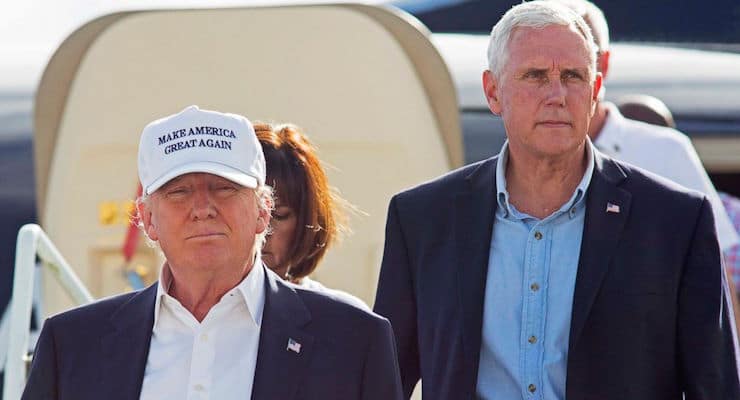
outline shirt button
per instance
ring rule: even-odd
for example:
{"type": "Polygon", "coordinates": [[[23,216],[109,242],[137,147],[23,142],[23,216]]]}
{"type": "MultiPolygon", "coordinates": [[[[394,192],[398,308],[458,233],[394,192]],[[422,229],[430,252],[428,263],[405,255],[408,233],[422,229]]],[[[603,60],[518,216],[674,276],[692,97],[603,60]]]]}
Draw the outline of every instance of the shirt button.
{"type": "Polygon", "coordinates": [[[537,340],[536,336],[530,336],[528,340],[528,341],[530,344],[534,344],[538,341],[537,340]]]}
{"type": "Polygon", "coordinates": [[[537,231],[536,231],[534,235],[535,239],[537,240],[541,240],[543,236],[541,232],[537,231]]]}
{"type": "Polygon", "coordinates": [[[535,292],[539,290],[539,285],[537,283],[533,283],[530,285],[530,289],[535,292]]]}
{"type": "Polygon", "coordinates": [[[208,335],[204,333],[204,334],[201,335],[200,338],[202,342],[207,342],[208,340],[208,335]]]}
{"type": "Polygon", "coordinates": [[[197,384],[193,386],[194,390],[199,392],[204,391],[204,386],[200,384],[197,384]]]}
{"type": "Polygon", "coordinates": [[[528,387],[528,391],[532,393],[535,393],[537,388],[536,387],[534,384],[529,384],[528,387]]]}

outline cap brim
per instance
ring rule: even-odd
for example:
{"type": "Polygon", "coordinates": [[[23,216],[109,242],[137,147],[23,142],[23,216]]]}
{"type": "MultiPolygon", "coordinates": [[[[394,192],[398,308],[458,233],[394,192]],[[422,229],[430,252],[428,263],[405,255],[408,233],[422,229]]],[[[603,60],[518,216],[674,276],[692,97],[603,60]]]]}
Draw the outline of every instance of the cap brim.
{"type": "Polygon", "coordinates": [[[258,188],[258,179],[243,172],[219,163],[207,162],[201,162],[199,163],[192,163],[174,168],[154,181],[149,186],[145,188],[145,193],[149,195],[171,180],[182,175],[189,173],[208,173],[222,177],[240,185],[251,188],[258,188]]]}

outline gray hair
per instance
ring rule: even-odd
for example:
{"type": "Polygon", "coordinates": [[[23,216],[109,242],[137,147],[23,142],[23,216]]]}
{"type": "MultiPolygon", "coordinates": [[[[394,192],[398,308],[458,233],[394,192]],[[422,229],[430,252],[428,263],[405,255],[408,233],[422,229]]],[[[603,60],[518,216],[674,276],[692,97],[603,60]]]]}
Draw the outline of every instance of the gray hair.
{"type": "MultiPolygon", "coordinates": [[[[250,189],[254,191],[257,206],[260,211],[265,211],[271,215],[274,208],[275,201],[274,200],[273,187],[266,185],[261,185],[254,189],[250,189]]],[[[257,257],[261,257],[261,250],[267,239],[267,235],[271,234],[271,226],[268,224],[267,228],[261,233],[257,235],[254,245],[254,250],[257,257]]],[[[150,238],[146,232],[142,221],[140,217],[135,215],[138,228],[143,232],[149,246],[161,250],[158,243],[150,238]]],[[[137,205],[142,204],[146,207],[150,207],[150,195],[143,194],[135,200],[137,205]]]]}
{"type": "MultiPolygon", "coordinates": [[[[267,212],[268,215],[272,215],[275,205],[274,194],[273,187],[266,185],[260,185],[255,190],[255,195],[257,202],[258,210],[267,212]]],[[[255,252],[259,258],[260,257],[262,248],[267,240],[267,236],[271,233],[271,224],[267,224],[266,229],[261,233],[257,235],[255,242],[255,252]]]]}
{"type": "Polygon", "coordinates": [[[608,51],[610,42],[609,35],[609,30],[606,18],[603,12],[598,6],[587,0],[551,0],[569,7],[569,8],[582,17],[591,30],[593,36],[599,52],[608,51]]]}
{"type": "Polygon", "coordinates": [[[584,20],[568,7],[558,3],[544,0],[536,0],[516,5],[506,12],[492,30],[488,50],[489,69],[495,77],[500,78],[502,71],[508,60],[509,44],[513,31],[517,28],[529,28],[542,29],[548,26],[557,25],[571,27],[583,37],[590,48],[589,61],[592,79],[595,75],[596,69],[596,45],[590,29],[584,20]]]}

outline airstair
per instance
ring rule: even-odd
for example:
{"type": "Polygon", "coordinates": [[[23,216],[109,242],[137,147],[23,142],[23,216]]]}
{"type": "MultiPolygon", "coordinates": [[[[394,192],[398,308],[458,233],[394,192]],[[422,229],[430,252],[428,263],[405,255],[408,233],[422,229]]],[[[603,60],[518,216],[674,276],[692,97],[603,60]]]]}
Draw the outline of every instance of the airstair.
{"type": "Polygon", "coordinates": [[[28,354],[31,318],[35,277],[37,273],[37,256],[43,267],[51,272],[50,276],[54,277],[66,291],[74,303],[80,305],[92,302],[93,297],[53,243],[38,224],[26,224],[19,231],[17,243],[12,297],[0,331],[0,343],[7,343],[3,395],[2,399],[20,399],[24,386],[29,358],[28,354]]]}

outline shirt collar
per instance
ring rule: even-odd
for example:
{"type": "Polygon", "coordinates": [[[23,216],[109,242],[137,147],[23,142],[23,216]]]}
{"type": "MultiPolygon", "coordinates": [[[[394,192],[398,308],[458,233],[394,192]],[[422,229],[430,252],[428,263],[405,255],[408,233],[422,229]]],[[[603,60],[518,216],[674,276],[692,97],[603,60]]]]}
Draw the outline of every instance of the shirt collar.
{"type": "Polygon", "coordinates": [[[511,215],[511,209],[509,206],[509,195],[506,186],[506,182],[505,173],[508,162],[508,140],[506,140],[502,147],[497,160],[496,169],[496,183],[498,207],[504,212],[504,215],[511,215]]]}
{"type": "Polygon", "coordinates": [[[620,112],[617,106],[610,102],[601,102],[606,107],[607,113],[604,124],[596,138],[594,144],[597,148],[606,153],[613,156],[618,155],[622,150],[623,143],[624,139],[622,130],[623,122],[625,118],[620,112]]]}
{"type": "MultiPolygon", "coordinates": [[[[255,324],[260,327],[262,318],[265,300],[265,291],[264,284],[265,276],[264,267],[261,259],[258,255],[252,268],[245,278],[235,287],[225,293],[222,299],[232,293],[238,292],[243,299],[255,324]]],[[[173,277],[171,273],[169,264],[165,262],[160,272],[160,278],[158,281],[154,312],[154,322],[153,327],[156,327],[162,305],[163,298],[168,297],[174,301],[178,301],[168,293],[171,286],[173,277]]]]}
{"type": "MultiPolygon", "coordinates": [[[[513,209],[509,202],[509,195],[506,186],[506,179],[505,174],[508,161],[508,139],[502,147],[497,160],[496,169],[496,178],[497,200],[499,209],[503,211],[504,216],[512,215],[513,209]]],[[[581,203],[588,188],[594,171],[594,147],[589,138],[586,138],[587,168],[582,178],[570,199],[562,206],[560,210],[567,210],[573,208],[581,203]]]]}

